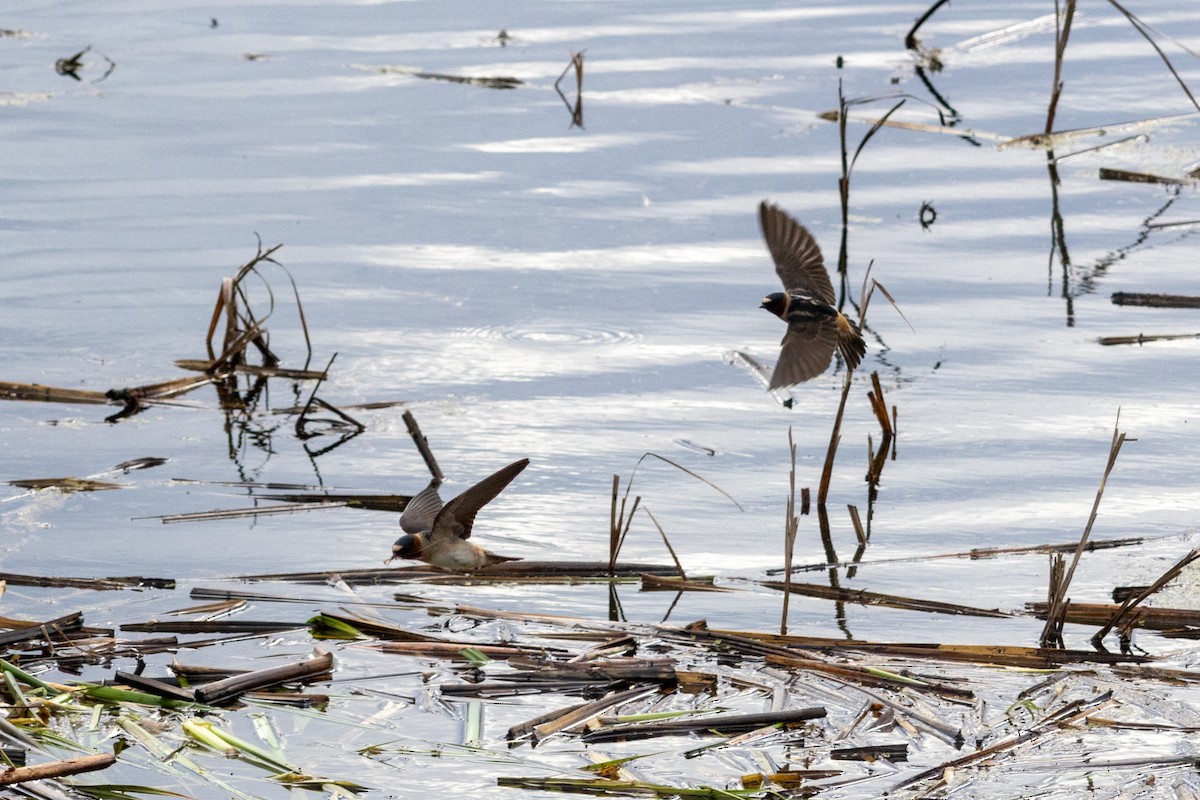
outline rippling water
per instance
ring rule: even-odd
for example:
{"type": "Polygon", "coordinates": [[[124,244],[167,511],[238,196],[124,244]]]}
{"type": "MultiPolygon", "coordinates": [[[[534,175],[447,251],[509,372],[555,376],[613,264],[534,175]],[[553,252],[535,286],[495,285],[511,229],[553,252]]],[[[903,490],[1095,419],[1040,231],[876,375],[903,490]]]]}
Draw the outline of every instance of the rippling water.
{"type": "MultiPolygon", "coordinates": [[[[840,239],[838,127],[816,115],[836,108],[839,83],[860,119],[876,119],[903,96],[895,121],[968,130],[970,135],[884,127],[857,158],[851,187],[848,284],[856,301],[868,264],[900,308],[876,293],[868,314],[868,357],[854,378],[830,500],[833,547],[847,559],[857,546],[846,505],[867,513],[867,443],[880,437],[866,397],[873,370],[898,413],[897,457],[884,470],[864,560],[1075,540],[1085,524],[1116,424],[1131,437],[1109,482],[1094,537],[1174,537],[1138,548],[1086,556],[1073,597],[1102,602],[1113,585],[1146,583],[1189,548],[1198,497],[1196,339],[1104,348],[1100,336],[1196,332],[1195,311],[1113,306],[1113,291],[1195,294],[1195,223],[1195,189],[1099,180],[1101,166],[1181,177],[1197,162],[1194,109],[1149,45],[1110,7],[1090,3],[1080,13],[1068,52],[1056,129],[1108,128],[1057,146],[1063,248],[1052,240],[1053,189],[1045,150],[997,143],[1042,131],[1052,76],[1053,19],[1045,2],[963,3],[942,9],[920,32],[945,66],[917,71],[902,38],[924,4],[820,6],[664,3],[296,3],[181,5],[119,2],[99,5],[19,4],[0,18],[0,122],[4,143],[0,207],[1,379],[99,391],[177,377],[173,359],[199,357],[220,280],[252,257],[259,235],[299,286],[317,365],[338,354],[321,396],[335,405],[403,400],[417,416],[455,491],[523,455],[533,464],[479,519],[479,541],[525,558],[605,558],[612,474],[628,477],[643,452],[654,451],[712,480],[744,507],[660,462],[642,465],[634,485],[690,571],[739,580],[780,565],[790,426],[797,444],[797,483],[816,488],[839,395],[840,372],[795,388],[786,409],[726,355],[738,350],[770,365],[783,329],[756,306],[778,283],[757,228],[757,202],[773,199],[810,226],[832,262],[840,239]],[[585,53],[581,126],[572,125],[573,73],[554,89],[573,52],[585,53]],[[519,79],[515,90],[452,82],[430,75],[519,79]],[[55,73],[54,62],[90,45],[76,79],[55,73]],[[937,211],[927,230],[920,223],[923,202],[937,211]]],[[[397,407],[354,412],[368,431],[322,456],[310,457],[283,410],[308,393],[276,380],[256,414],[230,425],[207,388],[113,425],[96,406],[0,404],[3,479],[95,474],[134,456],[169,457],[169,465],[119,478],[123,491],[2,497],[0,570],[39,575],[167,574],[185,581],[256,572],[378,567],[397,531],[394,517],[344,510],[167,527],[147,516],[246,505],[244,492],[214,482],[253,480],[415,493],[427,480],[397,407]]],[[[1043,556],[977,562],[892,563],[861,567],[847,585],[1010,609],[1045,596],[1043,556]]],[[[903,618],[906,638],[1030,640],[1032,628],[939,621],[936,635],[908,614],[849,608],[842,629],[865,639],[890,634],[903,618]]],[[[725,627],[773,626],[778,598],[750,592],[743,599],[684,597],[674,619],[705,616],[725,627]]],[[[607,613],[600,590],[476,590],[470,601],[607,613]]],[[[276,306],[268,327],[288,366],[305,358],[287,277],[268,269],[276,306]]],[[[1200,11],[1154,1],[1136,12],[1195,50],[1200,11]]],[[[624,553],[635,560],[666,560],[658,532],[639,515],[624,553]]],[[[793,603],[793,627],[825,634],[838,628],[829,604],[793,603]]],[[[814,517],[801,518],[797,562],[824,560],[814,517]]],[[[655,621],[667,612],[669,597],[631,595],[626,613],[655,621]]],[[[1200,87],[1197,61],[1164,41],[1183,79],[1200,87]]],[[[849,124],[852,149],[869,126],[849,124]]]]}

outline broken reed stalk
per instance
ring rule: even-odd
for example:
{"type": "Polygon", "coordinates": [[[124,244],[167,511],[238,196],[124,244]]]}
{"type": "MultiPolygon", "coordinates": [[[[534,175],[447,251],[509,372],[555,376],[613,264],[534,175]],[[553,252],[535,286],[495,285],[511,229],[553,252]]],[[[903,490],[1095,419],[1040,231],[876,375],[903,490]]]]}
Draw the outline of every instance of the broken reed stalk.
{"type": "Polygon", "coordinates": [[[789,482],[789,493],[786,507],[784,553],[784,594],[781,613],[780,635],[786,635],[788,619],[794,545],[797,536],[798,526],[798,518],[795,513],[796,489],[795,485],[796,465],[796,446],[793,439],[792,426],[788,427],[788,441],[790,457],[789,482]]]}
{"type": "Polygon", "coordinates": [[[405,410],[402,416],[408,432],[424,461],[433,479],[439,482],[444,481],[444,476],[431,449],[427,439],[423,434],[413,414],[409,410],[405,410]]]}
{"type": "Polygon", "coordinates": [[[643,505],[642,509],[649,517],[659,532],[666,547],[675,565],[679,575],[682,580],[687,581],[687,576],[669,540],[665,531],[647,507],[643,505]]]}
{"type": "Polygon", "coordinates": [[[295,281],[288,270],[271,257],[283,244],[264,250],[260,238],[254,258],[239,268],[235,276],[224,278],[206,335],[206,347],[214,371],[230,369],[245,361],[245,351],[252,343],[262,355],[264,366],[276,366],[280,360],[269,348],[264,321],[273,313],[275,304],[274,291],[258,270],[261,263],[273,264],[282,270],[291,284],[306,348],[306,357],[303,369],[307,371],[312,355],[311,341],[302,304],[295,281]],[[258,274],[266,289],[269,300],[267,313],[259,319],[251,308],[247,293],[241,283],[251,272],[258,274]],[[213,338],[222,315],[226,322],[221,355],[218,359],[213,347],[213,338]]]}
{"type": "Polygon", "coordinates": [[[860,545],[866,545],[868,538],[862,523],[857,506],[850,504],[848,508],[849,515],[858,541],[860,545]]]}
{"type": "Polygon", "coordinates": [[[1126,621],[1135,609],[1144,601],[1180,574],[1182,570],[1200,557],[1200,550],[1193,549],[1187,555],[1166,571],[1151,585],[1135,597],[1128,598],[1105,625],[1093,635],[1091,640],[1094,646],[1099,646],[1105,636],[1115,628],[1120,628],[1123,636],[1128,636],[1126,621]]]}
{"type": "Polygon", "coordinates": [[[879,376],[877,371],[872,371],[871,380],[873,391],[868,391],[868,398],[885,437],[890,437],[895,434],[890,420],[888,416],[886,404],[879,376]]]}
{"type": "Polygon", "coordinates": [[[1093,526],[1098,515],[1098,509],[1110,474],[1114,467],[1121,448],[1127,436],[1119,430],[1119,410],[1108,457],[1089,518],[1074,554],[1069,568],[1055,581],[1053,574],[1048,595],[1047,619],[1041,637],[1042,647],[1061,646],[1061,633],[1066,612],[1067,592],[1075,570],[1086,547],[1093,526]]]}
{"type": "Polygon", "coordinates": [[[706,484],[730,500],[741,511],[745,510],[733,497],[711,481],[672,460],[652,452],[646,452],[640,457],[632,470],[622,497],[619,511],[617,507],[617,497],[619,490],[619,475],[613,475],[613,487],[612,504],[610,512],[610,533],[609,552],[610,574],[614,571],[618,555],[624,540],[629,531],[632,519],[640,502],[640,496],[636,497],[627,517],[625,507],[638,469],[647,458],[652,457],[666,463],[706,484]]]}
{"type": "Polygon", "coordinates": [[[1049,135],[1053,132],[1053,128],[1058,102],[1063,88],[1062,77],[1063,61],[1070,33],[1076,6],[1076,0],[1066,0],[1065,10],[1060,9],[1059,0],[1055,1],[1056,25],[1054,75],[1051,94],[1048,107],[1045,128],[1045,134],[1049,135]]]}
{"type": "Polygon", "coordinates": [[[1186,83],[1176,70],[1170,60],[1151,35],[1148,27],[1135,15],[1130,12],[1120,3],[1115,0],[1109,0],[1110,4],[1126,17],[1130,23],[1151,45],[1167,67],[1193,105],[1200,111],[1200,103],[1188,88],[1186,83]]]}
{"type": "Polygon", "coordinates": [[[830,482],[838,444],[840,440],[840,430],[851,385],[853,369],[847,368],[844,378],[844,385],[834,423],[818,490],[817,501],[818,508],[824,507],[828,496],[830,482]]]}

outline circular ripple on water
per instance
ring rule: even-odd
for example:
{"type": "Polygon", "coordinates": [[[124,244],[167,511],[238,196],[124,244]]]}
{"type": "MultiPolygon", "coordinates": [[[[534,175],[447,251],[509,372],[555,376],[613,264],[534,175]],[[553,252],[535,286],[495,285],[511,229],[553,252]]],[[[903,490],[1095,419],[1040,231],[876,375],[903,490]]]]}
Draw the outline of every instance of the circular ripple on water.
{"type": "Polygon", "coordinates": [[[458,329],[454,335],[471,338],[480,338],[548,345],[594,345],[615,344],[636,341],[639,337],[632,332],[619,330],[570,328],[566,327],[528,328],[504,326],[458,329]]]}

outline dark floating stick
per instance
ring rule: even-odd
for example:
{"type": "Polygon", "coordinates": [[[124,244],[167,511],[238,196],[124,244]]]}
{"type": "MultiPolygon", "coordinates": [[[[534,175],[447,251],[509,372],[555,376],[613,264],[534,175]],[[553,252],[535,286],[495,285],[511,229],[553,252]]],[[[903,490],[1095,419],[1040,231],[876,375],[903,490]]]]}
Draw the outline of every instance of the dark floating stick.
{"type": "Polygon", "coordinates": [[[116,680],[132,688],[168,699],[186,702],[195,702],[194,692],[167,681],[120,671],[116,671],[115,676],[116,680]]]}
{"type": "Polygon", "coordinates": [[[1114,305],[1122,305],[1167,308],[1200,308],[1200,297],[1194,296],[1177,295],[1154,293],[1138,293],[1116,292],[1111,295],[1111,300],[1114,305]]]}
{"type": "MultiPolygon", "coordinates": [[[[83,623],[82,612],[74,612],[69,614],[39,623],[28,623],[0,633],[0,646],[7,646],[36,639],[46,640],[55,639],[61,639],[65,633],[81,630],[83,623]]],[[[14,621],[8,619],[7,623],[11,625],[14,621]]]]}
{"type": "Polygon", "coordinates": [[[176,620],[121,624],[120,630],[129,632],[174,633],[190,634],[201,633],[253,633],[258,634],[300,629],[306,627],[306,622],[283,621],[227,620],[176,620]]]}
{"type": "Polygon", "coordinates": [[[1099,179],[1104,180],[1179,186],[1193,184],[1196,180],[1188,179],[1181,179],[1147,173],[1101,167],[1099,171],[1099,179]]]}
{"type": "Polygon", "coordinates": [[[35,576],[0,572],[0,579],[12,585],[63,588],[76,588],[96,590],[115,590],[140,587],[147,587],[171,589],[175,587],[175,579],[134,577],[82,578],[35,576]]]}
{"type": "Polygon", "coordinates": [[[843,748],[835,748],[830,751],[830,759],[835,760],[855,760],[872,761],[882,758],[891,761],[907,761],[907,743],[843,748]]]}
{"type": "Polygon", "coordinates": [[[233,699],[245,692],[292,681],[305,681],[317,679],[330,673],[333,666],[332,653],[322,652],[320,654],[300,662],[250,672],[214,682],[197,688],[194,693],[197,702],[216,705],[233,699]]]}
{"type": "Polygon", "coordinates": [[[618,725],[589,732],[580,737],[587,743],[622,741],[630,741],[661,736],[684,735],[693,733],[718,735],[744,733],[768,726],[794,726],[804,722],[825,717],[827,712],[822,706],[781,711],[745,714],[720,714],[657,722],[618,725]]]}

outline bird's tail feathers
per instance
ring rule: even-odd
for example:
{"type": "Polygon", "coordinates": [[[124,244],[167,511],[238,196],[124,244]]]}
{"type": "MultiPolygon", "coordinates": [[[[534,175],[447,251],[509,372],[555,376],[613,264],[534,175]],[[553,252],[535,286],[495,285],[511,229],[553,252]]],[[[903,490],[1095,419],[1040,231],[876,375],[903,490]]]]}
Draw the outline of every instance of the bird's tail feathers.
{"type": "Polygon", "coordinates": [[[857,325],[839,312],[837,319],[838,349],[848,368],[852,370],[857,368],[865,355],[866,349],[865,342],[857,325]]]}

